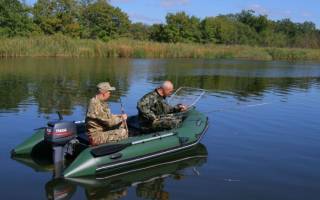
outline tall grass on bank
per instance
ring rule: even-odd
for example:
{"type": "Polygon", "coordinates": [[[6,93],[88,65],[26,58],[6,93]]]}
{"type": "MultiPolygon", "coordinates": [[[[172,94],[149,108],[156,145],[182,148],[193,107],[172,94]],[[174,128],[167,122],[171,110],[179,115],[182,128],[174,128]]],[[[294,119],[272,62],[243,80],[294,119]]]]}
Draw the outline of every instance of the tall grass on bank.
{"type": "Polygon", "coordinates": [[[36,36],[29,38],[7,38],[0,39],[0,57],[21,57],[25,56],[36,57],[109,57],[132,58],[232,58],[239,59],[262,60],[320,60],[320,49],[277,48],[244,46],[236,45],[229,46],[225,45],[205,44],[176,44],[129,40],[131,39],[122,39],[105,42],[98,40],[78,39],[74,39],[61,35],[55,35],[53,36],[36,36]]]}

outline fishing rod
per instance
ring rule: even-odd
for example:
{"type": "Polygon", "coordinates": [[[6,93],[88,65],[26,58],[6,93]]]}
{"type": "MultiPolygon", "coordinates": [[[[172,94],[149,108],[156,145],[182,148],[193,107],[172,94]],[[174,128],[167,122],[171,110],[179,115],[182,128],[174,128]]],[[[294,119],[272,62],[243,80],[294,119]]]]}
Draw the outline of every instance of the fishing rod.
{"type": "MultiPolygon", "coordinates": [[[[204,112],[202,112],[200,113],[207,114],[208,114],[216,112],[220,112],[232,110],[238,110],[244,108],[249,108],[261,106],[267,105],[272,103],[270,102],[265,102],[267,103],[252,104],[241,106],[237,106],[221,109],[217,109],[204,112]]],[[[186,112],[181,112],[177,113],[173,113],[161,116],[164,117],[169,116],[173,117],[177,117],[185,115],[186,112]]],[[[190,121],[198,121],[198,119],[196,120],[187,120],[190,121]]]]}
{"type": "MultiPolygon", "coordinates": [[[[193,98],[188,98],[193,101],[191,102],[193,103],[186,105],[188,106],[187,109],[191,108],[197,104],[201,99],[203,97],[208,93],[214,93],[227,94],[231,94],[231,92],[221,91],[215,90],[211,90],[199,88],[192,87],[186,86],[181,86],[183,87],[179,87],[168,99],[167,101],[170,105],[175,99],[179,99],[179,95],[178,95],[180,91],[187,93],[187,95],[192,96],[196,96],[193,98]],[[197,93],[198,91],[198,94],[191,94],[193,93],[197,93]]],[[[218,97],[222,97],[218,95],[209,94],[210,96],[212,95],[218,97]]],[[[183,98],[187,98],[184,96],[180,97],[183,98]]]]}
{"type": "MultiPolygon", "coordinates": [[[[192,103],[188,105],[188,108],[192,107],[196,104],[197,104],[200,99],[204,96],[205,96],[206,93],[211,92],[217,92],[222,93],[220,92],[222,91],[204,89],[200,88],[191,87],[187,86],[182,86],[184,87],[179,87],[171,96],[169,100],[168,98],[168,103],[171,103],[173,100],[178,99],[179,101],[179,97],[178,93],[181,91],[184,91],[188,96],[192,95],[196,97],[192,98],[189,97],[189,99],[194,101],[192,103]],[[199,92],[199,94],[191,94],[195,92],[199,92]]],[[[258,106],[261,104],[254,104],[250,105],[246,105],[246,107],[253,107],[258,106]]],[[[271,103],[262,103],[261,105],[269,104],[271,103]]],[[[180,97],[183,98],[188,98],[188,97],[184,96],[180,97]]],[[[224,93],[229,94],[228,92],[221,92],[224,93]]]]}
{"type": "Polygon", "coordinates": [[[122,116],[121,114],[122,121],[124,125],[127,132],[128,133],[129,133],[127,123],[123,116],[125,114],[124,107],[123,106],[121,97],[119,97],[120,101],[121,110],[122,116]]]}
{"type": "Polygon", "coordinates": [[[194,95],[193,93],[193,96],[197,96],[191,100],[193,100],[193,102],[191,104],[187,105],[187,110],[195,105],[203,96],[206,92],[207,90],[199,88],[185,87],[181,87],[179,88],[172,94],[170,98],[167,102],[170,104],[176,97],[178,93],[182,90],[182,91],[185,90],[192,90],[200,92],[200,94],[194,95]]]}
{"type": "Polygon", "coordinates": [[[175,96],[179,91],[184,90],[182,89],[189,90],[200,91],[205,93],[208,92],[220,93],[224,93],[228,94],[232,92],[230,92],[222,91],[214,89],[209,90],[207,89],[193,87],[185,86],[181,86],[183,87],[179,87],[171,96],[175,96]]]}

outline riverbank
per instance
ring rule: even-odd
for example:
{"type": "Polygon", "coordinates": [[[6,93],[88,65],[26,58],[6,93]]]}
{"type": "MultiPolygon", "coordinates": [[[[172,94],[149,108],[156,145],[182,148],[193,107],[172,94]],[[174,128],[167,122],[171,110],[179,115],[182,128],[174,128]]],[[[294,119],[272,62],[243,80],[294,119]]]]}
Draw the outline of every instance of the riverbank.
{"type": "Polygon", "coordinates": [[[290,61],[301,60],[320,60],[320,49],[281,48],[261,47],[257,47],[237,45],[229,45],[187,44],[180,43],[176,44],[129,40],[131,39],[122,39],[105,42],[99,40],[79,39],[73,39],[59,34],[54,36],[40,36],[29,38],[6,38],[0,39],[0,57],[82,57],[94,57],[147,58],[201,58],[224,59],[237,59],[260,60],[286,60],[290,61]]]}

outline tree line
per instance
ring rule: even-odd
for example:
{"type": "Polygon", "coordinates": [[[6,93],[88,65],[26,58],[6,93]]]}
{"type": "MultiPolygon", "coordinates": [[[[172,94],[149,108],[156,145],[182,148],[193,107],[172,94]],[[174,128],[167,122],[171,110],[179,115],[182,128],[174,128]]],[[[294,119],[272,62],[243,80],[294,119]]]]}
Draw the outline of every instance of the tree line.
{"type": "Polygon", "coordinates": [[[290,19],[274,20],[269,19],[267,15],[260,15],[251,10],[244,10],[239,13],[234,14],[220,15],[201,19],[195,16],[190,16],[184,12],[168,13],[166,17],[166,23],[148,25],[141,23],[132,23],[129,19],[128,15],[120,9],[112,6],[107,0],[37,0],[33,6],[28,6],[24,3],[18,0],[0,0],[0,37],[4,38],[13,37],[28,37],[38,35],[45,35],[62,34],[73,38],[88,39],[98,39],[106,41],[123,37],[139,40],[172,43],[194,43],[211,44],[244,45],[275,47],[285,47],[320,48],[320,31],[313,22],[308,21],[301,23],[292,22],[290,19]]]}

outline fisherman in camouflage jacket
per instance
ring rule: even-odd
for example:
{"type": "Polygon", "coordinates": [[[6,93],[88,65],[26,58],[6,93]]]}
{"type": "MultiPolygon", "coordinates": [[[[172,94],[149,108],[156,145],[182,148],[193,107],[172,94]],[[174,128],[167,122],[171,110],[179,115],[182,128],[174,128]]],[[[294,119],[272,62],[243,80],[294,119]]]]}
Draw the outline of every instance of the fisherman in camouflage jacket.
{"type": "Polygon", "coordinates": [[[99,145],[104,143],[115,142],[124,139],[128,137],[128,133],[124,126],[124,122],[127,118],[127,114],[118,115],[112,114],[110,108],[106,102],[110,96],[110,92],[116,89],[110,86],[109,82],[103,82],[96,85],[99,91],[97,95],[91,99],[88,108],[86,115],[86,124],[88,136],[90,141],[91,145],[99,145]]]}
{"type": "Polygon", "coordinates": [[[186,106],[181,104],[174,106],[169,105],[166,101],[166,97],[170,96],[174,89],[173,85],[171,81],[165,81],[160,87],[142,97],[137,104],[137,108],[139,113],[139,117],[140,125],[144,131],[156,131],[172,129],[178,127],[182,120],[182,118],[177,115],[173,115],[171,114],[184,111],[188,108],[186,106]]]}

